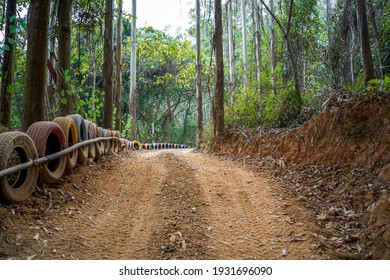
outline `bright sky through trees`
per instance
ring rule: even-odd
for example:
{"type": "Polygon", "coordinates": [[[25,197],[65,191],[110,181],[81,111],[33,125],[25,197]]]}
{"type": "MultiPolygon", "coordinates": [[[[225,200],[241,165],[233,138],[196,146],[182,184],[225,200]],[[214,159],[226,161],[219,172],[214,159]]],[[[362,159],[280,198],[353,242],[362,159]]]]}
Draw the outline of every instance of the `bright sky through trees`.
{"type": "MultiPolygon", "coordinates": [[[[180,28],[183,33],[189,26],[189,21],[188,14],[190,9],[194,7],[194,1],[188,0],[137,0],[137,27],[152,26],[156,29],[164,31],[166,27],[170,27],[167,31],[170,35],[175,35],[177,29],[180,28]]],[[[132,0],[125,0],[123,4],[124,12],[131,13],[132,0]]]]}

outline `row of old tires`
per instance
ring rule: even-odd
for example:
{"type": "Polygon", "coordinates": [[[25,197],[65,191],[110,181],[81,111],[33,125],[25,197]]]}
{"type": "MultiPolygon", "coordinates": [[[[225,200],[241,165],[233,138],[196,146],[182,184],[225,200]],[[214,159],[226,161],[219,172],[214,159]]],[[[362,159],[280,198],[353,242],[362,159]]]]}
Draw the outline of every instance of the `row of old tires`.
{"type": "Polygon", "coordinates": [[[142,144],[142,149],[148,150],[159,149],[177,149],[188,148],[188,146],[183,144],[162,143],[151,143],[149,144],[146,143],[142,144]]]}
{"type": "Polygon", "coordinates": [[[59,180],[67,169],[73,169],[78,162],[85,162],[90,159],[95,160],[110,152],[118,153],[122,147],[120,139],[121,136],[119,131],[112,131],[99,127],[94,123],[84,119],[80,114],[75,114],[56,118],[52,121],[42,121],[34,123],[29,127],[25,133],[18,131],[0,133],[0,171],[15,166],[43,157],[59,152],[80,142],[101,137],[116,137],[111,139],[107,139],[84,145],[58,158],[51,160],[40,166],[34,166],[0,178],[0,198],[7,202],[20,202],[29,198],[34,190],[39,177],[45,182],[50,184],[59,180]]]}
{"type": "Polygon", "coordinates": [[[130,141],[126,139],[120,139],[121,143],[122,150],[139,150],[144,149],[144,150],[165,149],[176,149],[189,148],[189,146],[182,144],[162,143],[145,143],[141,144],[140,142],[136,141],[130,141]]]}

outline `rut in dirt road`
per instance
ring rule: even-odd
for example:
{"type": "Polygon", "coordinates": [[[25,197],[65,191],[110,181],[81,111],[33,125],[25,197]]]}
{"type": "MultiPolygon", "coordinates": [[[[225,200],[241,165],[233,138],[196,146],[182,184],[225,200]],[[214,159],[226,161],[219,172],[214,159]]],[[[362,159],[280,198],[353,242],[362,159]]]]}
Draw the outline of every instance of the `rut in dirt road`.
{"type": "Polygon", "coordinates": [[[65,184],[49,189],[51,202],[49,207],[42,191],[35,194],[33,199],[3,221],[4,232],[0,248],[3,252],[0,258],[11,258],[24,259],[32,256],[36,259],[237,259],[319,259],[327,258],[317,252],[318,244],[314,238],[317,229],[306,211],[278,184],[237,164],[187,150],[161,150],[157,151],[145,151],[113,157],[113,162],[107,165],[104,161],[90,166],[82,166],[78,172],[68,176],[65,184]]]}

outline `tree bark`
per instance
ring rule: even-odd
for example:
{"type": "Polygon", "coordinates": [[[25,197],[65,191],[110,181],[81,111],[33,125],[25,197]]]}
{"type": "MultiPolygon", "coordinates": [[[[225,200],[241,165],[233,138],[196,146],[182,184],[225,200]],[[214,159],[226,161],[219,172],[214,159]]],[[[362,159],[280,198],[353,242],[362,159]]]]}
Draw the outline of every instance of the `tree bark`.
{"type": "Polygon", "coordinates": [[[132,0],[132,12],[131,37],[131,47],[130,76],[130,97],[129,110],[132,117],[132,123],[131,136],[134,141],[138,135],[136,130],[137,124],[137,104],[138,94],[136,86],[136,0],[132,0]]]}
{"type": "Polygon", "coordinates": [[[48,46],[48,32],[50,5],[50,0],[31,0],[30,3],[28,13],[28,26],[27,37],[28,43],[26,59],[25,86],[24,94],[23,115],[22,126],[23,130],[27,130],[30,125],[35,122],[44,120],[45,116],[44,117],[45,108],[44,108],[46,77],[46,69],[48,46]]]}
{"type": "Polygon", "coordinates": [[[122,109],[121,105],[122,101],[122,44],[122,6],[122,0],[119,0],[118,7],[118,14],[116,30],[116,92],[115,105],[116,109],[115,122],[115,129],[121,132],[122,113],[122,109]]]}
{"type": "Polygon", "coordinates": [[[113,0],[106,0],[105,17],[104,43],[104,52],[103,75],[103,89],[105,93],[105,97],[103,111],[103,126],[106,128],[112,128],[113,124],[113,0]]]}
{"type": "Polygon", "coordinates": [[[57,88],[60,98],[66,98],[66,103],[60,101],[59,107],[61,115],[66,115],[74,113],[75,101],[72,92],[69,92],[69,81],[67,81],[67,76],[69,77],[70,64],[71,58],[71,27],[70,23],[71,15],[71,9],[73,0],[59,0],[58,13],[58,57],[59,61],[58,65],[59,69],[57,71],[58,75],[57,88]]]}
{"type": "Polygon", "coordinates": [[[4,50],[3,55],[2,75],[1,80],[0,105],[0,123],[7,127],[11,127],[11,102],[13,90],[13,70],[15,47],[15,32],[11,28],[12,26],[16,26],[16,0],[7,0],[6,19],[5,34],[4,41],[4,45],[8,46],[10,50],[4,50]],[[13,16],[15,20],[11,20],[13,16]]]}
{"type": "Polygon", "coordinates": [[[259,6],[257,2],[257,0],[252,0],[252,9],[254,22],[255,32],[254,36],[255,38],[255,47],[256,63],[256,67],[258,90],[259,94],[261,94],[261,47],[260,26],[260,18],[259,20],[260,15],[259,6]]]}
{"type": "Polygon", "coordinates": [[[365,0],[356,0],[357,11],[358,17],[358,21],[360,36],[360,43],[362,58],[364,77],[365,84],[366,83],[375,78],[373,63],[371,50],[370,46],[368,30],[368,26],[366,14],[365,0]]]}
{"type": "Polygon", "coordinates": [[[196,82],[197,104],[197,141],[196,145],[199,150],[202,144],[203,132],[203,116],[202,83],[202,68],[200,54],[201,54],[200,27],[200,0],[196,0],[196,82]]]}
{"type": "Polygon", "coordinates": [[[270,58],[271,64],[270,62],[271,70],[271,80],[273,86],[275,83],[275,71],[276,67],[275,50],[276,49],[275,44],[275,35],[274,16],[274,0],[269,0],[270,18],[269,22],[270,30],[270,58]]]}
{"type": "Polygon", "coordinates": [[[221,143],[224,135],[224,76],[223,53],[222,30],[222,15],[221,0],[215,0],[215,25],[214,42],[215,48],[216,70],[215,87],[214,106],[213,110],[214,122],[214,145],[217,145],[221,143]]]}
{"type": "Polygon", "coordinates": [[[232,0],[228,0],[227,5],[227,11],[228,33],[228,39],[229,43],[228,45],[229,61],[228,66],[229,64],[229,93],[230,105],[233,105],[234,101],[234,97],[233,94],[235,86],[235,70],[234,49],[234,45],[233,26],[232,5],[232,0]]]}
{"type": "Polygon", "coordinates": [[[246,10],[246,5],[245,0],[242,0],[241,10],[242,26],[242,42],[243,62],[243,79],[244,91],[246,91],[248,87],[247,74],[247,52],[246,33],[246,13],[245,8],[246,10]]]}

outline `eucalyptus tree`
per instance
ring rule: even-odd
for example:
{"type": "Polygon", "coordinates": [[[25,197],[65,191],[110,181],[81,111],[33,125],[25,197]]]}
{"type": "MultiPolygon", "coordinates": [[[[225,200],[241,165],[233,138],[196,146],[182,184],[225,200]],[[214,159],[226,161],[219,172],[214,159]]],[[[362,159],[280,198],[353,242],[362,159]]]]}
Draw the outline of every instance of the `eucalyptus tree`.
{"type": "Polygon", "coordinates": [[[46,88],[46,69],[48,46],[48,30],[50,10],[50,0],[31,0],[30,2],[28,14],[28,30],[27,39],[28,43],[27,50],[24,94],[23,113],[22,127],[25,131],[32,123],[39,121],[44,120],[45,116],[45,108],[44,104],[46,88]]]}
{"type": "Polygon", "coordinates": [[[15,48],[16,40],[15,42],[16,32],[16,0],[7,0],[7,4],[5,20],[6,20],[5,29],[4,43],[3,48],[3,60],[1,80],[0,103],[0,123],[5,126],[10,127],[11,114],[11,103],[13,88],[13,79],[14,75],[13,70],[15,48]]]}
{"type": "Polygon", "coordinates": [[[368,26],[366,13],[366,9],[365,0],[356,0],[357,11],[359,28],[360,38],[360,44],[362,57],[362,61],[364,74],[364,80],[366,84],[371,80],[375,78],[374,69],[371,50],[370,43],[370,39],[368,31],[368,26]]]}
{"type": "Polygon", "coordinates": [[[196,8],[195,6],[196,12],[196,82],[197,104],[197,143],[196,145],[198,149],[201,148],[203,135],[203,112],[202,89],[202,73],[201,56],[200,23],[200,0],[196,0],[196,8]]]}
{"type": "Polygon", "coordinates": [[[129,110],[132,117],[131,138],[135,140],[137,137],[137,109],[138,95],[136,81],[136,16],[137,12],[136,5],[136,0],[132,0],[132,13],[131,36],[131,50],[130,73],[130,87],[129,110]]]}
{"type": "Polygon", "coordinates": [[[222,28],[222,15],[221,0],[215,0],[214,5],[215,32],[214,35],[215,57],[216,68],[215,77],[215,85],[214,108],[213,112],[214,128],[214,144],[218,144],[221,142],[224,135],[224,76],[223,53],[222,28]]]}
{"type": "Polygon", "coordinates": [[[69,89],[70,76],[71,46],[71,16],[72,4],[73,0],[59,0],[58,11],[58,57],[59,61],[58,64],[59,66],[57,72],[57,90],[61,97],[61,106],[59,106],[61,115],[65,115],[69,114],[74,113],[75,101],[74,95],[69,89]]]}
{"type": "Polygon", "coordinates": [[[242,0],[241,3],[241,11],[242,31],[242,43],[243,63],[243,80],[244,90],[245,92],[248,88],[247,73],[247,49],[246,30],[247,26],[246,19],[246,4],[245,0],[242,0]]]}
{"type": "Polygon", "coordinates": [[[104,41],[104,51],[103,74],[103,85],[105,96],[103,112],[103,123],[104,127],[109,128],[113,128],[113,0],[106,0],[105,15],[104,41]]]}
{"type": "Polygon", "coordinates": [[[228,34],[228,55],[229,77],[229,93],[230,105],[233,105],[234,101],[233,94],[235,86],[235,72],[234,67],[235,69],[234,48],[234,43],[233,24],[233,20],[232,1],[234,0],[227,0],[227,12],[228,34]]]}
{"type": "Polygon", "coordinates": [[[115,129],[121,132],[122,116],[122,105],[121,107],[122,99],[122,10],[123,0],[118,1],[117,13],[116,36],[116,46],[115,50],[116,58],[116,75],[115,84],[116,88],[115,93],[115,105],[116,109],[115,120],[115,129]]]}

